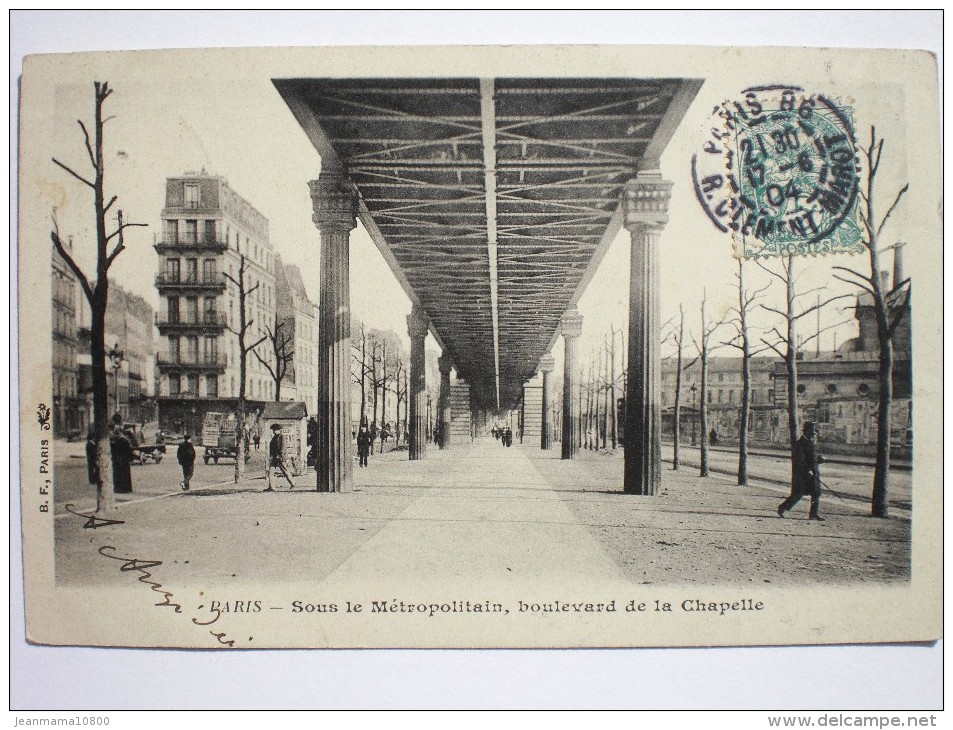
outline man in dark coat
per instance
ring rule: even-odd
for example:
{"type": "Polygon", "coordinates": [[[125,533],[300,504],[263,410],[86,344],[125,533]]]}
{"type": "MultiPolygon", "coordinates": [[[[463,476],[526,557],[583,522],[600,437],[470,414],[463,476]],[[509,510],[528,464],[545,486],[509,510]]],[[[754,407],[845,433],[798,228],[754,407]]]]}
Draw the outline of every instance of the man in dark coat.
{"type": "Polygon", "coordinates": [[[196,457],[196,453],[191,441],[190,433],[185,433],[183,439],[177,450],[177,458],[178,462],[181,466],[183,474],[183,481],[179,484],[183,491],[188,491],[190,488],[190,480],[194,472],[194,464],[196,457]]]}
{"type": "Polygon", "coordinates": [[[364,467],[368,466],[368,458],[372,443],[372,439],[371,434],[366,424],[362,423],[356,437],[359,460],[359,466],[364,467]]]}
{"type": "Polygon", "coordinates": [[[825,519],[819,515],[819,502],[821,491],[819,464],[825,460],[818,454],[815,442],[816,434],[816,424],[811,421],[806,421],[802,429],[802,435],[795,444],[793,459],[793,482],[790,496],[778,507],[778,515],[783,518],[785,512],[794,507],[804,495],[810,495],[811,499],[809,514],[809,519],[821,521],[825,519]]]}
{"type": "Polygon", "coordinates": [[[110,442],[112,461],[113,483],[115,493],[132,493],[131,470],[131,464],[133,456],[133,447],[119,425],[115,425],[110,442]]]}
{"type": "Polygon", "coordinates": [[[288,482],[293,490],[295,486],[284,465],[284,441],[280,424],[274,423],[271,427],[273,435],[269,445],[269,457],[267,473],[267,477],[268,485],[265,491],[274,491],[272,485],[272,473],[275,468],[279,469],[281,473],[288,482]]]}
{"type": "Polygon", "coordinates": [[[100,483],[99,468],[97,456],[97,444],[94,432],[91,428],[88,433],[86,445],[86,451],[88,478],[89,484],[97,491],[100,483]]]}

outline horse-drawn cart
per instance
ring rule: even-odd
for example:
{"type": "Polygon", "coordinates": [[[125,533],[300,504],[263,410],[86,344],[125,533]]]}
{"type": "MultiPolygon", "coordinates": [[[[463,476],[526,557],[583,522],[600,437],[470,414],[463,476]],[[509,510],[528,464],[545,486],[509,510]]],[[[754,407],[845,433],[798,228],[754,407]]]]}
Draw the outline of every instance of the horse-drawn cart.
{"type": "MultiPolygon", "coordinates": [[[[200,445],[204,447],[203,461],[207,465],[211,460],[216,464],[223,458],[237,459],[238,450],[236,420],[235,415],[212,412],[207,412],[204,418],[200,445]]],[[[250,457],[246,445],[245,458],[246,464],[250,457]]]]}

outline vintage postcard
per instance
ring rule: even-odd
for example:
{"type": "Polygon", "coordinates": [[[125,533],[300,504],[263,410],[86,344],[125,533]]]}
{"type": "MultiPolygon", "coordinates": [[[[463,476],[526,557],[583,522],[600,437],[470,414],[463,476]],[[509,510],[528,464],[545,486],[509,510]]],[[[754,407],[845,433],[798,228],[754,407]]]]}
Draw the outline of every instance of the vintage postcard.
{"type": "Polygon", "coordinates": [[[84,53],[27,57],[21,84],[18,235],[21,502],[27,639],[37,644],[185,648],[452,648],[728,646],[934,641],[942,636],[941,190],[938,68],[930,52],[888,50],[599,46],[252,49],[84,53]]]}

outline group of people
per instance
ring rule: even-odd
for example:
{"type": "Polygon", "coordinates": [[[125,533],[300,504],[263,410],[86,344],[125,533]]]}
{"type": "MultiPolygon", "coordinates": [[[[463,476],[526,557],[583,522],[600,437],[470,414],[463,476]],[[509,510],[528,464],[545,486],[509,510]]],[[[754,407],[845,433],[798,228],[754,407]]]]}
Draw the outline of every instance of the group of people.
{"type": "MultiPolygon", "coordinates": [[[[125,426],[121,415],[117,413],[113,416],[111,430],[109,438],[111,458],[113,483],[113,492],[118,493],[132,493],[131,465],[134,459],[134,452],[136,441],[134,434],[125,426]]],[[[95,432],[91,429],[87,433],[86,454],[87,459],[88,481],[97,490],[101,482],[97,454],[97,446],[95,432]]]]}
{"type": "Polygon", "coordinates": [[[492,430],[493,435],[497,440],[502,442],[503,446],[508,447],[512,446],[513,440],[513,435],[511,427],[507,426],[494,426],[492,430]]]}

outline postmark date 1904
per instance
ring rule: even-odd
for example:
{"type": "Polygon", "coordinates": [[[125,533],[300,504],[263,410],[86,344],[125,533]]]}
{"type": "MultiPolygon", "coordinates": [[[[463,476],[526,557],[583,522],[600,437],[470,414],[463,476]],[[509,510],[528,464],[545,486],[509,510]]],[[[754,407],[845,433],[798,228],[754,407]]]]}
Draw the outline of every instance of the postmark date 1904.
{"type": "Polygon", "coordinates": [[[712,111],[710,134],[692,160],[692,176],[697,199],[716,229],[734,237],[736,253],[747,258],[859,251],[861,235],[856,216],[859,175],[850,107],[839,105],[821,94],[807,94],[798,86],[782,85],[746,88],[738,99],[721,102],[712,111]]]}

